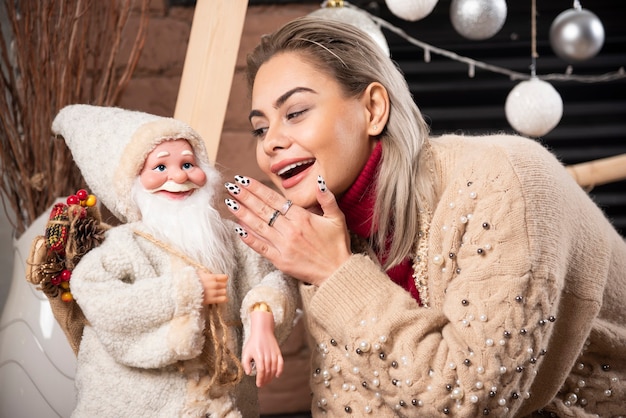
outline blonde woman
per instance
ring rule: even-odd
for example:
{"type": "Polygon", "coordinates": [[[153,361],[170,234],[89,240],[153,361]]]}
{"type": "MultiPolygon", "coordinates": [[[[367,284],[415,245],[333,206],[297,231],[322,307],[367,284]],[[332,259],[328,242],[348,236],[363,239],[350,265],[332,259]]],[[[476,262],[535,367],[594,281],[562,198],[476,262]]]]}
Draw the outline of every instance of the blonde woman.
{"type": "Polygon", "coordinates": [[[500,135],[477,137],[450,135],[432,138],[400,71],[367,35],[350,25],[304,16],[264,38],[247,59],[252,104],[249,118],[256,139],[258,163],[280,193],[241,175],[226,186],[239,205],[231,210],[238,219],[241,239],[283,271],[299,280],[309,332],[315,341],[311,379],[313,416],[459,416],[626,416],[626,328],[623,320],[626,316],[626,244],[592,200],[581,190],[554,156],[535,141],[515,136],[500,135]]]}

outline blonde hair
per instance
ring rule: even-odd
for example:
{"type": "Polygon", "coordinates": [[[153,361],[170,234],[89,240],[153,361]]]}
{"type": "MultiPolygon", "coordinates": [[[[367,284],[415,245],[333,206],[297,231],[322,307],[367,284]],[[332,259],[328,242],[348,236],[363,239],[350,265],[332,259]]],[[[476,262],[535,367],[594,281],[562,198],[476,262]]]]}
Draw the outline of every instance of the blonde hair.
{"type": "Polygon", "coordinates": [[[382,159],[376,181],[376,199],[371,244],[384,249],[387,237],[392,237],[385,268],[393,267],[412,253],[414,245],[418,240],[420,212],[431,207],[433,184],[427,168],[418,163],[429,133],[428,127],[413,99],[403,74],[396,65],[375,42],[370,36],[352,25],[310,16],[306,16],[291,21],[272,34],[263,36],[260,43],[247,57],[247,78],[250,92],[259,68],[274,55],[281,53],[297,53],[303,60],[336,80],[347,97],[359,97],[372,82],[379,82],[387,89],[390,102],[390,113],[388,123],[378,139],[382,142],[382,159]]]}

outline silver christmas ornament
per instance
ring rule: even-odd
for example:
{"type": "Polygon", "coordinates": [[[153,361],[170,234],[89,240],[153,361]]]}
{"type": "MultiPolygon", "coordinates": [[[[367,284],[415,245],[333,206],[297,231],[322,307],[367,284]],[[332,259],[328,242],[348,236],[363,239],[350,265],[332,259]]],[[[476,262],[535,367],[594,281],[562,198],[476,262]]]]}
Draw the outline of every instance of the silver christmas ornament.
{"type": "Polygon", "coordinates": [[[309,15],[323,18],[336,20],[353,25],[362,30],[372,37],[376,43],[377,43],[388,57],[390,53],[386,39],[379,26],[368,16],[366,12],[342,6],[338,6],[336,7],[327,7],[321,8],[310,13],[309,15]]]}
{"type": "Polygon", "coordinates": [[[559,57],[569,62],[586,60],[596,55],[601,49],[603,45],[605,36],[603,25],[598,17],[593,13],[587,10],[572,8],[564,11],[557,16],[553,22],[550,29],[550,43],[553,50],[559,57]]]}
{"type": "Polygon", "coordinates": [[[450,7],[450,16],[453,27],[458,33],[466,38],[473,40],[482,40],[490,38],[498,32],[502,27],[506,19],[507,13],[507,8],[505,0],[453,0],[450,7]]]}
{"type": "Polygon", "coordinates": [[[544,135],[551,131],[560,122],[563,111],[563,104],[561,96],[551,84],[532,76],[530,80],[522,81],[513,88],[507,97],[505,105],[505,112],[507,120],[512,127],[521,134],[533,137],[539,137],[544,135]]]}
{"type": "Polygon", "coordinates": [[[422,19],[430,14],[439,0],[386,0],[386,4],[390,11],[396,16],[404,20],[411,21],[416,21],[422,19]]]}

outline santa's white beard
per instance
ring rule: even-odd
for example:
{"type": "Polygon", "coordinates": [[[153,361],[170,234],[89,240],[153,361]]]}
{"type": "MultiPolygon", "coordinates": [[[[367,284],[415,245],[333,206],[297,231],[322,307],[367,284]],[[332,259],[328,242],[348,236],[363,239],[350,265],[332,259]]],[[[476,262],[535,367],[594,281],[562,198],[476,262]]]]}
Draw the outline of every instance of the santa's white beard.
{"type": "Polygon", "coordinates": [[[216,187],[209,182],[203,187],[195,190],[193,194],[181,200],[175,200],[146,191],[138,179],[133,186],[133,197],[142,215],[142,223],[149,229],[151,234],[168,245],[173,247],[200,264],[207,267],[212,273],[218,273],[231,274],[234,266],[234,256],[232,248],[228,243],[232,241],[228,236],[228,232],[217,210],[212,206],[213,192],[211,188],[216,187]]]}

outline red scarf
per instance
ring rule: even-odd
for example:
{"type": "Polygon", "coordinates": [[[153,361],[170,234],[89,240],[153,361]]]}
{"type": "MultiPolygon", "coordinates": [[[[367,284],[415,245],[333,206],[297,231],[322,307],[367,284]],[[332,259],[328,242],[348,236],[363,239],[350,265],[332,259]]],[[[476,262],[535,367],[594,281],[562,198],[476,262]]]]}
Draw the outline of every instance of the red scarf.
{"type": "MultiPolygon", "coordinates": [[[[345,215],[348,229],[357,235],[368,240],[372,231],[373,214],[375,199],[375,182],[382,155],[382,143],[378,142],[366,164],[354,183],[338,201],[339,206],[345,215]]],[[[391,280],[409,292],[414,299],[420,302],[419,294],[412,276],[413,272],[411,259],[407,258],[399,264],[386,271],[391,280]]],[[[384,255],[378,249],[376,253],[382,265],[386,261],[384,255]]]]}

